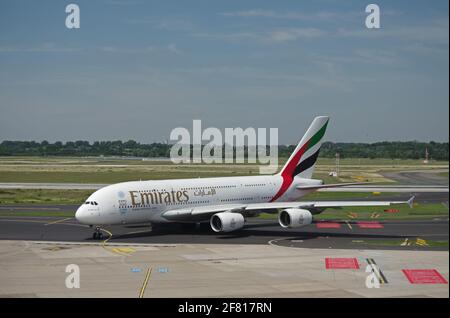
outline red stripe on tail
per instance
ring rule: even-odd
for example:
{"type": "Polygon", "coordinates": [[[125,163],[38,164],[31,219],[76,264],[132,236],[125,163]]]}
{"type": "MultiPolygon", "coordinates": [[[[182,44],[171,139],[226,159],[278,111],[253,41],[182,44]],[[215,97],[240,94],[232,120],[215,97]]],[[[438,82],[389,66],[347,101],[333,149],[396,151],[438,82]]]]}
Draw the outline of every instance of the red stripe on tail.
{"type": "Polygon", "coordinates": [[[289,188],[293,181],[293,173],[298,163],[308,147],[309,141],[308,141],[301,147],[291,160],[290,160],[285,168],[281,173],[283,180],[282,184],[279,190],[275,196],[269,202],[273,202],[283,195],[289,188]]]}

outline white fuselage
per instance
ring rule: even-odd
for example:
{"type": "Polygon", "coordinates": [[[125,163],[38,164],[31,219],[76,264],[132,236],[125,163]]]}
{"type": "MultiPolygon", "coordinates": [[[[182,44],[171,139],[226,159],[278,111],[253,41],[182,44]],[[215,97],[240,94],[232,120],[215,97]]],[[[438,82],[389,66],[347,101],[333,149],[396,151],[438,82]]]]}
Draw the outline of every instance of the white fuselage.
{"type": "MultiPolygon", "coordinates": [[[[104,187],[94,192],[76,212],[76,219],[82,223],[92,225],[104,225],[138,223],[161,223],[170,221],[160,215],[169,210],[184,210],[197,207],[216,206],[232,204],[241,204],[273,202],[283,183],[283,179],[279,174],[270,176],[232,177],[164,180],[154,181],[137,181],[120,183],[104,187]]],[[[274,201],[279,202],[297,200],[313,190],[297,190],[296,185],[312,185],[321,184],[321,180],[294,178],[289,187],[274,201]]]]}

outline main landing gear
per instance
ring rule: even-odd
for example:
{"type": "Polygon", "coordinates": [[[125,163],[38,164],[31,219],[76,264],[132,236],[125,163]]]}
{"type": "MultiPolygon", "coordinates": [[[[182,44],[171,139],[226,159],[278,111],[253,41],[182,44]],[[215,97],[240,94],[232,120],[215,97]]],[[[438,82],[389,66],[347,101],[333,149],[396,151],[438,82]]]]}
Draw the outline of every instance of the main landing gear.
{"type": "Polygon", "coordinates": [[[103,234],[100,228],[101,227],[97,227],[96,226],[95,231],[93,234],[93,239],[95,240],[99,240],[103,239],[103,234]]]}

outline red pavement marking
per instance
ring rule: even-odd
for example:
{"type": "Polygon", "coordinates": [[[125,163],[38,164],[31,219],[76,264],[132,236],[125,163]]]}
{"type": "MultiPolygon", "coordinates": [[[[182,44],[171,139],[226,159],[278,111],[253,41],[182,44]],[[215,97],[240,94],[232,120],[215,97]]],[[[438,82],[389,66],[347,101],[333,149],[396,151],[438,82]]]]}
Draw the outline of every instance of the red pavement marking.
{"type": "Polygon", "coordinates": [[[340,228],[341,226],[341,224],[337,222],[317,222],[316,224],[316,228],[340,228]]]}
{"type": "Polygon", "coordinates": [[[448,284],[448,283],[442,275],[435,269],[403,269],[402,271],[404,274],[408,279],[411,284],[448,284]]]}
{"type": "Polygon", "coordinates": [[[373,229],[384,228],[383,224],[382,224],[379,222],[374,221],[372,222],[366,221],[368,222],[357,222],[357,224],[359,227],[360,228],[364,228],[373,229]]]}
{"type": "Polygon", "coordinates": [[[359,264],[356,258],[325,258],[325,261],[326,269],[359,269],[359,264]]]}
{"type": "Polygon", "coordinates": [[[387,209],[385,210],[384,211],[384,212],[393,213],[401,212],[397,209],[387,209]]]}

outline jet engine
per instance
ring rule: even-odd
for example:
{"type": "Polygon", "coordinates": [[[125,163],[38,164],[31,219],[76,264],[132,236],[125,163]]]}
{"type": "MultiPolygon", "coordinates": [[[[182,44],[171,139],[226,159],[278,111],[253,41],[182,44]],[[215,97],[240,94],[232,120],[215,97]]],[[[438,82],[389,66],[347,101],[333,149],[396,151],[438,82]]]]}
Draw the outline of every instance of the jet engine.
{"type": "Polygon", "coordinates": [[[290,209],[286,209],[281,211],[278,216],[278,220],[280,225],[284,228],[295,228],[308,225],[312,223],[312,214],[308,210],[292,208],[290,209]]]}
{"type": "Polygon", "coordinates": [[[240,229],[244,226],[245,221],[244,216],[238,213],[226,212],[222,212],[213,215],[210,220],[210,225],[214,232],[229,232],[234,231],[240,229]]]}

